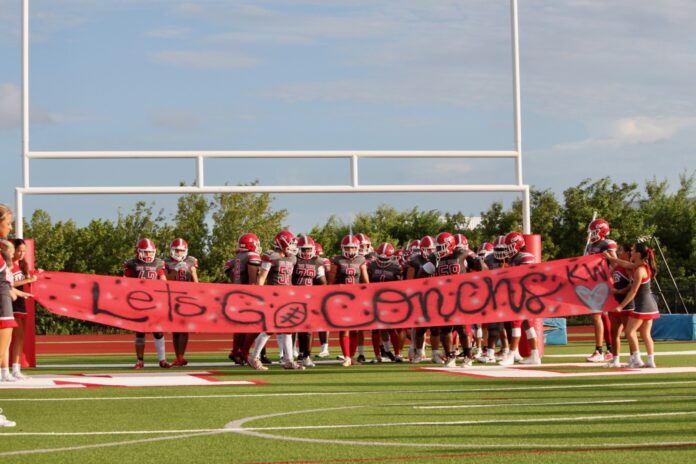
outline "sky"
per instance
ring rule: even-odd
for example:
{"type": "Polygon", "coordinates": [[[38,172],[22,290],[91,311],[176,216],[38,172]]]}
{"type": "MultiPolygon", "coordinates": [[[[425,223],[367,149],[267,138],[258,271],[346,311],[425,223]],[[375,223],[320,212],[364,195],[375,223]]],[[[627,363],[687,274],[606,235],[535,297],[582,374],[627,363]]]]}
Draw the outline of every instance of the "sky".
{"type": "MultiPolygon", "coordinates": [[[[30,5],[30,150],[514,150],[509,0],[240,0],[236,1],[118,0],[31,0],[30,5]]],[[[564,190],[588,178],[643,184],[653,178],[678,185],[679,176],[696,172],[696,3],[691,0],[519,0],[523,182],[535,188],[552,190],[560,201],[564,190]]],[[[357,213],[373,211],[383,204],[399,209],[441,210],[477,216],[497,200],[508,206],[517,193],[363,193],[359,194],[274,194],[273,208],[289,210],[285,224],[299,234],[335,215],[349,223],[357,213]]],[[[175,185],[196,180],[193,160],[139,160],[32,160],[31,186],[175,185]]],[[[20,54],[21,0],[0,0],[0,158],[3,165],[0,202],[14,204],[16,187],[21,185],[20,54]]],[[[515,184],[515,162],[508,159],[362,159],[359,174],[360,184],[515,184]]],[[[351,183],[348,160],[214,159],[206,162],[205,184],[330,185],[351,183]]],[[[25,216],[43,208],[55,220],[73,219],[81,226],[96,218],[113,219],[142,199],[172,218],[176,203],[175,195],[40,196],[24,197],[25,216]]]]}

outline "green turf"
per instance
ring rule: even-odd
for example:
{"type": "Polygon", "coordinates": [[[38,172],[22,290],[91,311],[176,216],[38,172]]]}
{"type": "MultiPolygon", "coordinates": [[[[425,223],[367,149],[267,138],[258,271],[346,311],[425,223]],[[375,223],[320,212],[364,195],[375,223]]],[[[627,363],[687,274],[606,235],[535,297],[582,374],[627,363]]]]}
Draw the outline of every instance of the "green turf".
{"type": "MultiPolygon", "coordinates": [[[[264,373],[231,366],[210,368],[221,372],[220,380],[262,380],[268,384],[255,386],[228,386],[0,391],[0,405],[18,427],[0,429],[0,461],[16,463],[181,463],[375,462],[592,463],[696,462],[696,374],[601,376],[605,368],[554,368],[564,372],[592,372],[600,375],[578,378],[524,379],[488,379],[417,370],[408,364],[383,364],[346,367],[325,364],[303,372],[284,371],[276,365],[264,373]],[[227,423],[250,417],[236,433],[220,431],[227,423]],[[47,435],[12,435],[41,432],[47,435]],[[7,454],[24,450],[30,454],[7,454]]],[[[40,358],[39,365],[83,363],[83,368],[31,370],[29,374],[79,372],[133,372],[122,368],[89,368],[90,363],[131,363],[131,356],[68,357],[40,358]]],[[[565,347],[547,347],[547,354],[577,354],[579,358],[546,358],[546,362],[580,362],[587,353],[587,342],[565,347]]],[[[659,366],[696,366],[696,356],[657,356],[659,366]]],[[[223,362],[225,353],[202,353],[189,356],[193,362],[223,362]]],[[[658,351],[696,350],[696,343],[659,343],[658,351]]]]}

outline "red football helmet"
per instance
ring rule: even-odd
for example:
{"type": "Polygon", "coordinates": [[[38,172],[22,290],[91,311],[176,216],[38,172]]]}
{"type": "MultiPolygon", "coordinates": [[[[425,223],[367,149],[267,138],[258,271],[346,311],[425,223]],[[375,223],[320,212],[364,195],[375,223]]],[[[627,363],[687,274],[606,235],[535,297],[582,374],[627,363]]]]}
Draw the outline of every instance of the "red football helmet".
{"type": "Polygon", "coordinates": [[[505,243],[507,247],[508,251],[508,258],[511,258],[524,249],[525,245],[526,245],[525,240],[522,234],[516,231],[512,231],[505,235],[505,243]]]}
{"type": "Polygon", "coordinates": [[[437,235],[435,242],[436,242],[436,251],[439,257],[444,257],[452,254],[454,250],[455,244],[455,238],[451,233],[447,232],[442,232],[437,235]]]}
{"type": "Polygon", "coordinates": [[[409,244],[404,247],[404,253],[405,259],[407,262],[414,253],[419,253],[420,249],[420,240],[416,239],[417,240],[411,240],[409,244]]]}
{"type": "Polygon", "coordinates": [[[457,249],[459,248],[464,250],[465,251],[469,249],[469,244],[468,240],[466,236],[462,234],[455,234],[454,237],[455,244],[454,248],[457,249]]]}
{"type": "Polygon", "coordinates": [[[307,260],[317,256],[316,251],[316,244],[310,236],[306,235],[300,237],[297,241],[297,247],[299,250],[298,256],[302,259],[307,260]]]}
{"type": "Polygon", "coordinates": [[[358,251],[360,246],[360,240],[354,235],[350,234],[343,237],[340,245],[343,256],[348,259],[351,259],[358,255],[358,251]]]}
{"type": "Polygon", "coordinates": [[[188,244],[184,239],[180,238],[176,238],[171,242],[170,247],[170,254],[171,258],[179,262],[183,261],[187,257],[188,251],[188,244]]]}
{"type": "Polygon", "coordinates": [[[508,258],[508,250],[507,246],[505,242],[505,236],[501,235],[494,240],[493,245],[493,250],[494,256],[497,260],[502,261],[508,258]]]}
{"type": "Polygon", "coordinates": [[[394,246],[390,243],[385,242],[379,245],[376,252],[378,258],[382,260],[389,260],[395,255],[395,251],[394,246]]]}
{"type": "Polygon", "coordinates": [[[420,241],[420,245],[419,247],[421,255],[428,260],[429,254],[436,252],[436,244],[434,239],[430,236],[424,236],[420,241]]]}
{"type": "Polygon", "coordinates": [[[262,249],[260,241],[256,235],[252,233],[248,233],[241,236],[238,241],[238,250],[250,252],[254,252],[261,255],[262,249]]]}
{"type": "Polygon", "coordinates": [[[296,238],[292,232],[285,230],[276,234],[274,238],[273,243],[274,248],[281,251],[287,255],[297,255],[297,242],[296,238]]]}
{"type": "Polygon", "coordinates": [[[493,244],[489,242],[484,242],[477,250],[477,255],[482,258],[484,258],[491,253],[493,253],[493,244]]]}
{"type": "Polygon", "coordinates": [[[596,219],[590,223],[588,227],[589,239],[591,243],[595,243],[604,239],[610,232],[610,228],[609,224],[606,220],[602,219],[596,219]]]}
{"type": "Polygon", "coordinates": [[[137,242],[136,247],[136,255],[138,259],[144,263],[151,263],[155,260],[156,249],[155,245],[153,241],[147,238],[142,238],[137,242]]]}
{"type": "Polygon", "coordinates": [[[360,243],[359,254],[366,255],[374,251],[370,239],[365,233],[360,233],[356,235],[360,243]]]}
{"type": "Polygon", "coordinates": [[[323,254],[323,248],[321,244],[317,242],[315,242],[315,252],[317,256],[322,256],[323,254]]]}

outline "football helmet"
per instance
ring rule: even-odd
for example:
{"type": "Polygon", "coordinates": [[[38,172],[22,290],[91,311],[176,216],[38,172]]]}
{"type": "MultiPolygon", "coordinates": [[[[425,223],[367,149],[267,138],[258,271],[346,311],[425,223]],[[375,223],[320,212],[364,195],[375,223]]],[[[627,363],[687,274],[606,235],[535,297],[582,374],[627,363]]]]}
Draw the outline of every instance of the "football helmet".
{"type": "Polygon", "coordinates": [[[139,260],[144,263],[151,263],[155,260],[156,248],[154,242],[148,238],[142,238],[137,242],[136,247],[136,255],[139,260]]]}
{"type": "Polygon", "coordinates": [[[516,231],[512,231],[505,235],[505,243],[507,247],[508,253],[507,257],[511,258],[524,249],[525,245],[526,245],[524,237],[522,234],[516,231]]]}
{"type": "Polygon", "coordinates": [[[170,247],[170,255],[173,260],[180,262],[187,258],[188,250],[188,244],[184,239],[180,238],[176,238],[171,242],[170,247]]]}
{"type": "Polygon", "coordinates": [[[442,232],[438,234],[435,240],[436,244],[436,251],[439,257],[442,258],[452,254],[454,250],[455,244],[455,238],[451,233],[447,232],[442,232]]]}
{"type": "Polygon", "coordinates": [[[493,243],[493,251],[495,259],[502,261],[508,258],[508,251],[507,247],[505,243],[505,236],[502,235],[497,237],[493,243]]]}
{"type": "Polygon", "coordinates": [[[257,253],[258,254],[262,254],[262,249],[260,241],[256,235],[252,233],[248,233],[241,236],[238,241],[238,250],[257,253]]]}
{"type": "Polygon", "coordinates": [[[299,251],[298,256],[302,259],[308,260],[316,256],[317,256],[316,249],[316,245],[313,239],[309,235],[305,235],[300,237],[297,241],[297,247],[299,251]]]}
{"type": "Polygon", "coordinates": [[[371,243],[370,239],[365,233],[360,233],[356,235],[360,243],[359,254],[366,255],[373,252],[374,250],[371,243]]]}
{"type": "Polygon", "coordinates": [[[459,233],[454,235],[454,239],[455,243],[454,248],[457,249],[459,248],[465,251],[469,250],[469,245],[467,237],[464,235],[459,233]]]}
{"type": "Polygon", "coordinates": [[[376,251],[376,256],[377,254],[378,259],[386,261],[390,260],[395,254],[395,250],[394,246],[390,243],[385,242],[380,244],[376,251]]]}
{"type": "Polygon", "coordinates": [[[491,253],[493,253],[493,244],[489,242],[484,242],[477,250],[477,254],[480,258],[484,258],[491,253]]]}
{"type": "Polygon", "coordinates": [[[588,226],[588,230],[590,243],[595,243],[604,239],[608,235],[610,234],[610,228],[609,224],[606,220],[602,219],[594,219],[588,226]]]}
{"type": "Polygon", "coordinates": [[[315,250],[316,256],[323,256],[323,248],[321,244],[317,242],[315,242],[315,250]]]}
{"type": "Polygon", "coordinates": [[[429,255],[436,251],[436,244],[434,239],[430,236],[424,236],[420,241],[419,249],[422,256],[426,259],[428,259],[429,255]]]}
{"type": "Polygon", "coordinates": [[[274,248],[281,251],[287,255],[297,255],[297,242],[296,238],[292,232],[285,230],[276,234],[274,238],[273,243],[274,248]]]}
{"type": "Polygon", "coordinates": [[[351,259],[358,255],[358,251],[360,246],[360,242],[356,235],[351,234],[345,235],[342,240],[340,245],[342,254],[346,259],[351,259]]]}

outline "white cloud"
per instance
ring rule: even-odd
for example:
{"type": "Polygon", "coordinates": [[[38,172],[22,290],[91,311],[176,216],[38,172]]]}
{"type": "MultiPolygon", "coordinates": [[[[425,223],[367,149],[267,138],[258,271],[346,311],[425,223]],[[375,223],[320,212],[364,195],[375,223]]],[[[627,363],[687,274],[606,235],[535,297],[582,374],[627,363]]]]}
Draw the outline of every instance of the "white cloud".
{"type": "Polygon", "coordinates": [[[189,36],[192,31],[188,28],[164,27],[159,28],[151,29],[145,32],[145,36],[150,37],[162,39],[176,39],[185,38],[189,36]]]}
{"type": "Polygon", "coordinates": [[[154,53],[151,56],[154,62],[159,63],[187,67],[203,69],[219,69],[242,68],[253,67],[262,61],[255,57],[239,53],[231,52],[203,51],[165,51],[154,53]]]}
{"type": "Polygon", "coordinates": [[[193,115],[187,111],[183,110],[169,110],[156,113],[152,117],[152,122],[156,127],[178,131],[190,131],[195,130],[200,127],[200,121],[193,115]]]}
{"type": "Polygon", "coordinates": [[[654,118],[643,116],[624,118],[613,121],[595,135],[584,140],[555,146],[554,149],[565,150],[585,150],[595,148],[619,148],[630,145],[639,144],[648,144],[671,139],[682,130],[696,127],[696,117],[672,117],[654,118]]]}
{"type": "Polygon", "coordinates": [[[20,123],[21,115],[21,93],[19,87],[9,83],[0,84],[0,129],[6,129],[18,127],[20,123]]]}

